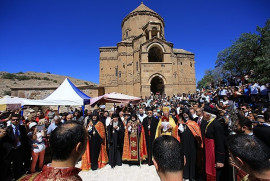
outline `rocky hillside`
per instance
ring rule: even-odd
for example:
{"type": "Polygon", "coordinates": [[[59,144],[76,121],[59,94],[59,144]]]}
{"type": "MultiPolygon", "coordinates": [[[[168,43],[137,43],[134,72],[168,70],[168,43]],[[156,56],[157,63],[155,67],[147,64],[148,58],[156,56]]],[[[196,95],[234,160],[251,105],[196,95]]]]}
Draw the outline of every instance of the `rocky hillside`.
{"type": "Polygon", "coordinates": [[[10,93],[10,88],[13,87],[45,87],[58,86],[63,82],[65,78],[69,78],[76,86],[85,85],[91,85],[96,86],[98,85],[92,82],[78,79],[70,77],[60,75],[52,74],[49,72],[45,73],[33,72],[22,72],[16,73],[0,72],[0,96],[9,95],[10,93]]]}

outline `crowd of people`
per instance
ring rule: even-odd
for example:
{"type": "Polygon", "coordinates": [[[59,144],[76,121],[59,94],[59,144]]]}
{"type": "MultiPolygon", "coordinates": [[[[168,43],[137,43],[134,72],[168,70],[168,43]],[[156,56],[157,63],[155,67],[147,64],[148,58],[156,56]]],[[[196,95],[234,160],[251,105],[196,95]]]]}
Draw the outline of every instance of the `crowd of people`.
{"type": "MultiPolygon", "coordinates": [[[[170,96],[152,94],[148,97],[142,98],[138,104],[118,105],[109,110],[102,104],[97,109],[85,110],[77,109],[59,114],[51,109],[41,110],[21,117],[19,111],[1,113],[0,134],[0,163],[1,169],[0,180],[19,179],[23,174],[28,173],[36,174],[43,169],[45,174],[51,168],[45,164],[52,162],[51,166],[61,167],[62,161],[67,160],[71,153],[76,155],[71,160],[69,166],[75,165],[76,161],[81,158],[81,170],[93,170],[100,169],[108,164],[112,167],[119,166],[123,163],[133,165],[147,164],[154,165],[162,181],[167,179],[164,171],[178,174],[170,176],[173,178],[180,173],[181,179],[188,180],[266,180],[270,178],[270,122],[269,85],[261,85],[257,83],[244,85],[240,85],[236,83],[231,85],[225,84],[193,93],[181,94],[170,96]],[[86,142],[66,141],[73,139],[72,132],[79,134],[75,128],[80,126],[84,128],[86,135],[86,142]],[[168,146],[161,146],[163,141],[168,146]],[[180,150],[178,155],[175,150],[180,150]],[[170,144],[176,146],[170,148],[170,144]],[[67,151],[66,155],[61,152],[67,151]],[[180,160],[179,164],[174,162],[180,160]],[[175,139],[179,144],[174,143],[175,139]],[[62,134],[67,131],[66,135],[62,134]],[[58,132],[59,136],[54,132],[58,132]]],[[[83,138],[84,132],[79,135],[78,140],[83,138]]]]}

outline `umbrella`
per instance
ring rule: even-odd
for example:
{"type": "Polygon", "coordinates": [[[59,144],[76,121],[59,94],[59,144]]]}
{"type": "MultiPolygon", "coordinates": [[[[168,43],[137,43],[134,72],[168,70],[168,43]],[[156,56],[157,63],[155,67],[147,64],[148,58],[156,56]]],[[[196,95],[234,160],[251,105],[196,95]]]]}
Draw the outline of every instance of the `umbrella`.
{"type": "Polygon", "coordinates": [[[0,110],[3,111],[5,111],[8,107],[8,110],[15,110],[20,109],[21,105],[23,100],[27,100],[26,99],[17,97],[14,97],[6,95],[5,97],[4,95],[4,97],[0,99],[0,110]]]}
{"type": "Polygon", "coordinates": [[[102,96],[97,97],[93,98],[90,99],[90,104],[91,106],[95,106],[98,103],[129,103],[138,103],[141,99],[142,98],[127,95],[113,92],[114,93],[109,93],[105,94],[102,96]]]}

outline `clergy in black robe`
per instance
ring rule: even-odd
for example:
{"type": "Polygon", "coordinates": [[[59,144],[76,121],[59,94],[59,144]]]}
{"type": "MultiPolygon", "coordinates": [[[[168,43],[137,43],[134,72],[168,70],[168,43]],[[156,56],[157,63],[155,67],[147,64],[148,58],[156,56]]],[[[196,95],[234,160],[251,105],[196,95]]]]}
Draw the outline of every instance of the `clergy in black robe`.
{"type": "Polygon", "coordinates": [[[123,148],[124,130],[124,126],[122,122],[118,120],[120,119],[119,118],[118,114],[114,113],[112,116],[112,121],[107,128],[108,132],[109,153],[109,163],[112,168],[116,166],[116,165],[121,166],[122,164],[122,156],[123,148]]]}
{"type": "Polygon", "coordinates": [[[182,120],[180,124],[179,123],[178,132],[179,136],[180,134],[180,139],[183,146],[183,152],[185,156],[186,160],[186,163],[183,170],[183,177],[184,179],[195,180],[196,174],[196,162],[197,150],[202,148],[203,146],[201,133],[199,125],[193,120],[192,121],[192,116],[189,112],[188,109],[184,109],[182,115],[181,114],[182,120]]]}
{"type": "Polygon", "coordinates": [[[158,121],[153,115],[152,109],[149,108],[147,112],[147,117],[143,119],[142,125],[143,125],[145,132],[145,138],[146,142],[147,150],[148,155],[146,161],[148,164],[149,165],[153,165],[152,156],[152,145],[155,138],[156,131],[158,123],[158,121]]]}
{"type": "Polygon", "coordinates": [[[223,180],[222,174],[224,166],[225,160],[225,138],[224,129],[221,124],[216,118],[217,110],[212,108],[207,105],[204,108],[204,120],[201,125],[202,132],[204,132],[205,157],[206,176],[208,180],[213,181],[211,180],[216,180],[218,181],[223,180]]]}
{"type": "MultiPolygon", "coordinates": [[[[91,168],[92,170],[96,170],[98,167],[98,160],[100,152],[101,146],[102,141],[103,141],[96,128],[96,125],[101,123],[98,118],[99,118],[97,111],[95,110],[92,115],[92,121],[91,119],[88,125],[88,132],[90,137],[89,138],[90,148],[90,152],[91,168]]],[[[104,127],[103,128],[104,130],[104,127]]],[[[105,133],[105,130],[104,131],[105,133]]]]}

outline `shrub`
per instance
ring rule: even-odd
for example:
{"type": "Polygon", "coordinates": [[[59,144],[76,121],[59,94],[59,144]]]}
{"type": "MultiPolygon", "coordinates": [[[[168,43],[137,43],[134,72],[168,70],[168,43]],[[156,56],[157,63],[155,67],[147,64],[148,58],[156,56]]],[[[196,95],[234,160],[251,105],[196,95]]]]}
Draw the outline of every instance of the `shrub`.
{"type": "Polygon", "coordinates": [[[17,76],[15,77],[19,80],[30,80],[31,78],[31,77],[24,75],[22,76],[17,76]]]}
{"type": "Polygon", "coordinates": [[[8,73],[4,73],[2,76],[3,79],[16,79],[17,76],[14,74],[8,73]]]}
{"type": "Polygon", "coordinates": [[[45,80],[49,81],[50,79],[48,77],[44,77],[43,80],[45,80]]]}
{"type": "Polygon", "coordinates": [[[4,95],[8,95],[11,96],[11,91],[9,91],[5,90],[4,93],[4,95]]]}

